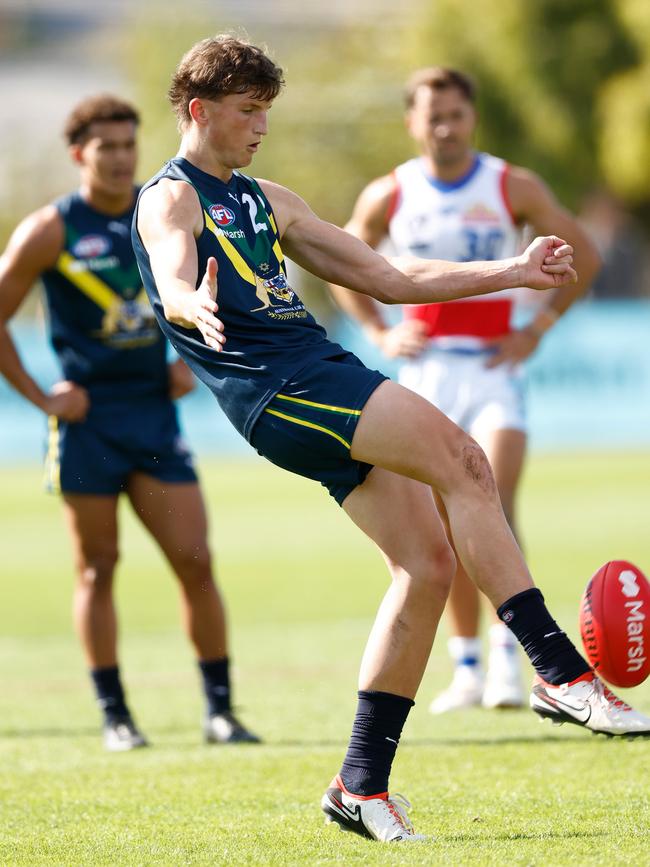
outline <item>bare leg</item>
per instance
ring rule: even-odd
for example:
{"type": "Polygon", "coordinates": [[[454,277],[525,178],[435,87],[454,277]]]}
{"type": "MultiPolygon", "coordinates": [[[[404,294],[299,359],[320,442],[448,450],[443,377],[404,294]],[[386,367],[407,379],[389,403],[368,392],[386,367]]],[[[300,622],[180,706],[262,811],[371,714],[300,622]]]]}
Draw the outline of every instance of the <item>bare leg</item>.
{"type": "MultiPolygon", "coordinates": [[[[524,432],[512,429],[503,429],[491,432],[477,441],[484,449],[492,468],[505,517],[516,539],[518,539],[515,522],[515,501],[518,484],[523,466],[526,444],[526,436],[524,432]]],[[[449,620],[449,630],[451,635],[470,638],[476,637],[479,633],[480,609],[480,596],[476,587],[459,562],[450,593],[446,613],[449,620]]],[[[450,534],[446,511],[441,499],[436,497],[445,526],[450,534]]],[[[492,610],[492,620],[497,623],[496,613],[492,610]]]]}
{"type": "Polygon", "coordinates": [[[359,682],[360,689],[381,691],[410,698],[414,697],[424,671],[455,567],[453,551],[447,541],[428,486],[375,467],[362,486],[355,489],[344,502],[343,507],[350,517],[380,548],[389,566],[393,580],[380,606],[362,661],[359,682]]]}
{"type": "Polygon", "coordinates": [[[197,483],[166,483],[141,473],[133,474],[129,482],[128,495],[136,513],[161,548],[180,582],[182,594],[182,614],[185,629],[196,650],[198,657],[203,660],[219,659],[227,655],[226,621],[222,601],[213,579],[211,559],[207,541],[207,517],[200,489],[197,483]]]}
{"type": "Polygon", "coordinates": [[[432,486],[440,495],[447,511],[455,549],[468,575],[488,597],[495,608],[514,595],[533,586],[532,579],[503,513],[493,475],[486,457],[478,445],[425,399],[391,382],[384,382],[372,395],[364,408],[353,440],[351,453],[354,458],[380,466],[432,486]]]}
{"type": "Polygon", "coordinates": [[[87,662],[91,669],[109,668],[117,665],[117,621],[112,592],[114,572],[118,557],[117,496],[73,495],[68,493],[64,497],[64,517],[72,542],[77,577],[73,600],[73,614],[75,627],[81,641],[87,662]]]}
{"type": "MultiPolygon", "coordinates": [[[[526,449],[526,435],[522,430],[508,429],[503,429],[492,432],[479,440],[480,444],[484,449],[493,471],[503,510],[506,518],[515,538],[521,546],[521,538],[519,534],[516,516],[516,498],[524,464],[526,449]]],[[[496,613],[492,610],[492,620],[499,623],[496,613]]]]}

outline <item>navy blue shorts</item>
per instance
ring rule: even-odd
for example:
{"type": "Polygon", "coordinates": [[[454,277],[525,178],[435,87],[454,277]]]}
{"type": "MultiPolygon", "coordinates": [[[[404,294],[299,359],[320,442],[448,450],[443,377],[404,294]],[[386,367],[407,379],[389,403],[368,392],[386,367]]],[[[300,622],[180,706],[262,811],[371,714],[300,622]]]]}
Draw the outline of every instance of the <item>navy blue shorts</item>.
{"type": "Polygon", "coordinates": [[[193,458],[182,440],[175,405],[167,399],[150,398],[132,402],[91,404],[91,409],[85,421],[80,423],[67,423],[50,416],[47,455],[45,465],[45,483],[49,491],[76,494],[113,495],[125,490],[131,473],[140,472],[169,483],[195,482],[197,477],[193,467],[193,458]]]}
{"type": "Polygon", "coordinates": [[[330,358],[313,362],[297,373],[267,405],[254,425],[250,441],[258,453],[277,465],[294,473],[319,481],[340,505],[354,488],[361,484],[373,466],[350,458],[351,443],[363,408],[371,394],[387,377],[378,371],[368,370],[353,353],[344,352],[330,358]]]}

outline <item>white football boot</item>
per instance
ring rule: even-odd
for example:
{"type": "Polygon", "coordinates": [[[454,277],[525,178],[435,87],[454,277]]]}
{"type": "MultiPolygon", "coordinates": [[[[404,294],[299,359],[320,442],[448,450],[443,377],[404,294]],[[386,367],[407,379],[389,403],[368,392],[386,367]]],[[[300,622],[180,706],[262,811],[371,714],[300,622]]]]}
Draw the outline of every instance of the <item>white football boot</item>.
{"type": "Polygon", "coordinates": [[[253,744],[260,743],[260,738],[244,726],[231,711],[223,711],[222,713],[209,715],[205,718],[203,727],[205,743],[238,744],[246,743],[253,744]]]}
{"type": "Polygon", "coordinates": [[[143,735],[138,729],[131,716],[115,718],[105,721],[103,731],[104,745],[107,750],[111,752],[119,752],[128,751],[144,747],[148,745],[147,741],[143,735]]]}
{"type": "Polygon", "coordinates": [[[336,823],[340,828],[380,842],[411,842],[425,840],[426,836],[416,834],[407,813],[410,803],[404,796],[397,794],[390,796],[387,792],[371,796],[354,795],[347,790],[338,774],[332,781],[321,801],[321,807],[326,816],[326,823],[336,823]]]}
{"type": "Polygon", "coordinates": [[[490,647],[487,672],[482,700],[483,707],[490,709],[498,709],[519,708],[524,705],[524,693],[522,685],[518,643],[505,624],[493,624],[489,629],[490,647]]]}
{"type": "Polygon", "coordinates": [[[481,705],[484,688],[484,678],[482,670],[479,666],[458,665],[455,670],[451,684],[431,702],[429,709],[432,714],[436,715],[481,705]]]}
{"type": "Polygon", "coordinates": [[[583,726],[595,733],[602,733],[608,736],[643,737],[650,737],[650,718],[636,711],[612,693],[604,683],[591,671],[571,682],[559,685],[548,684],[537,675],[534,680],[530,701],[531,708],[542,717],[550,718],[556,724],[567,722],[583,726]]]}

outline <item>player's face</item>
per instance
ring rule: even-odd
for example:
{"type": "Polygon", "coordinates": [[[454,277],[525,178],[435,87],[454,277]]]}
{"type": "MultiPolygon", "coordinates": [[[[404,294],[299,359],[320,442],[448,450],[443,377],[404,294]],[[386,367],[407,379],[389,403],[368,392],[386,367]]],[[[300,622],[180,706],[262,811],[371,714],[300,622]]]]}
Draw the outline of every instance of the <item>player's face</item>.
{"type": "Polygon", "coordinates": [[[111,196],[119,196],[131,194],[133,188],[137,159],[136,126],[132,121],[103,121],[91,124],[87,139],[82,143],[71,147],[72,157],[80,167],[83,180],[90,188],[111,196]]]}
{"type": "Polygon", "coordinates": [[[453,87],[438,91],[423,85],[416,91],[414,104],[407,115],[407,126],[410,133],[424,154],[430,156],[433,161],[441,166],[464,162],[472,145],[472,139],[476,124],[476,112],[473,105],[458,88],[453,87]]]}
{"type": "Polygon", "coordinates": [[[243,94],[230,94],[216,101],[201,100],[206,117],[206,134],[210,147],[221,165],[229,169],[236,169],[249,165],[258,149],[262,139],[268,132],[268,114],[273,102],[254,98],[248,93],[243,94]]]}

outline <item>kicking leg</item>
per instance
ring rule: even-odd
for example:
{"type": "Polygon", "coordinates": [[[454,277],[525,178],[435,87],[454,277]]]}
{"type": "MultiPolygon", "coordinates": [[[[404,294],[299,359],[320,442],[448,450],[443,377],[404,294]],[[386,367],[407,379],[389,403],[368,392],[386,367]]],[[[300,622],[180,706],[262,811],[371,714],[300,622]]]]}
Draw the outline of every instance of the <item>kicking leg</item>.
{"type": "Polygon", "coordinates": [[[391,382],[384,382],[372,395],[364,408],[352,442],[352,455],[359,460],[378,465],[429,484],[437,490],[445,504],[456,550],[468,574],[494,605],[501,620],[507,624],[525,650],[537,674],[530,705],[539,713],[573,721],[590,729],[615,734],[650,734],[650,720],[629,708],[622,712],[620,702],[607,691],[547,610],[541,593],[533,584],[518,546],[503,514],[490,465],[480,447],[427,401],[391,382]]]}
{"type": "Polygon", "coordinates": [[[117,496],[108,496],[67,494],[63,497],[65,522],[72,540],[76,575],[73,603],[73,619],[89,666],[99,705],[104,715],[104,736],[106,748],[113,751],[121,751],[143,746],[146,742],[133,723],[124,695],[117,658],[117,620],[113,596],[113,582],[118,553],[117,496]]]}
{"type": "Polygon", "coordinates": [[[207,516],[200,488],[196,482],[182,483],[166,483],[142,473],[134,473],[129,480],[128,495],[136,513],[164,553],[180,583],[184,627],[195,648],[207,703],[205,735],[208,742],[256,742],[258,738],[242,726],[232,713],[226,618],[223,602],[213,577],[212,562],[207,539],[207,516]]]}

